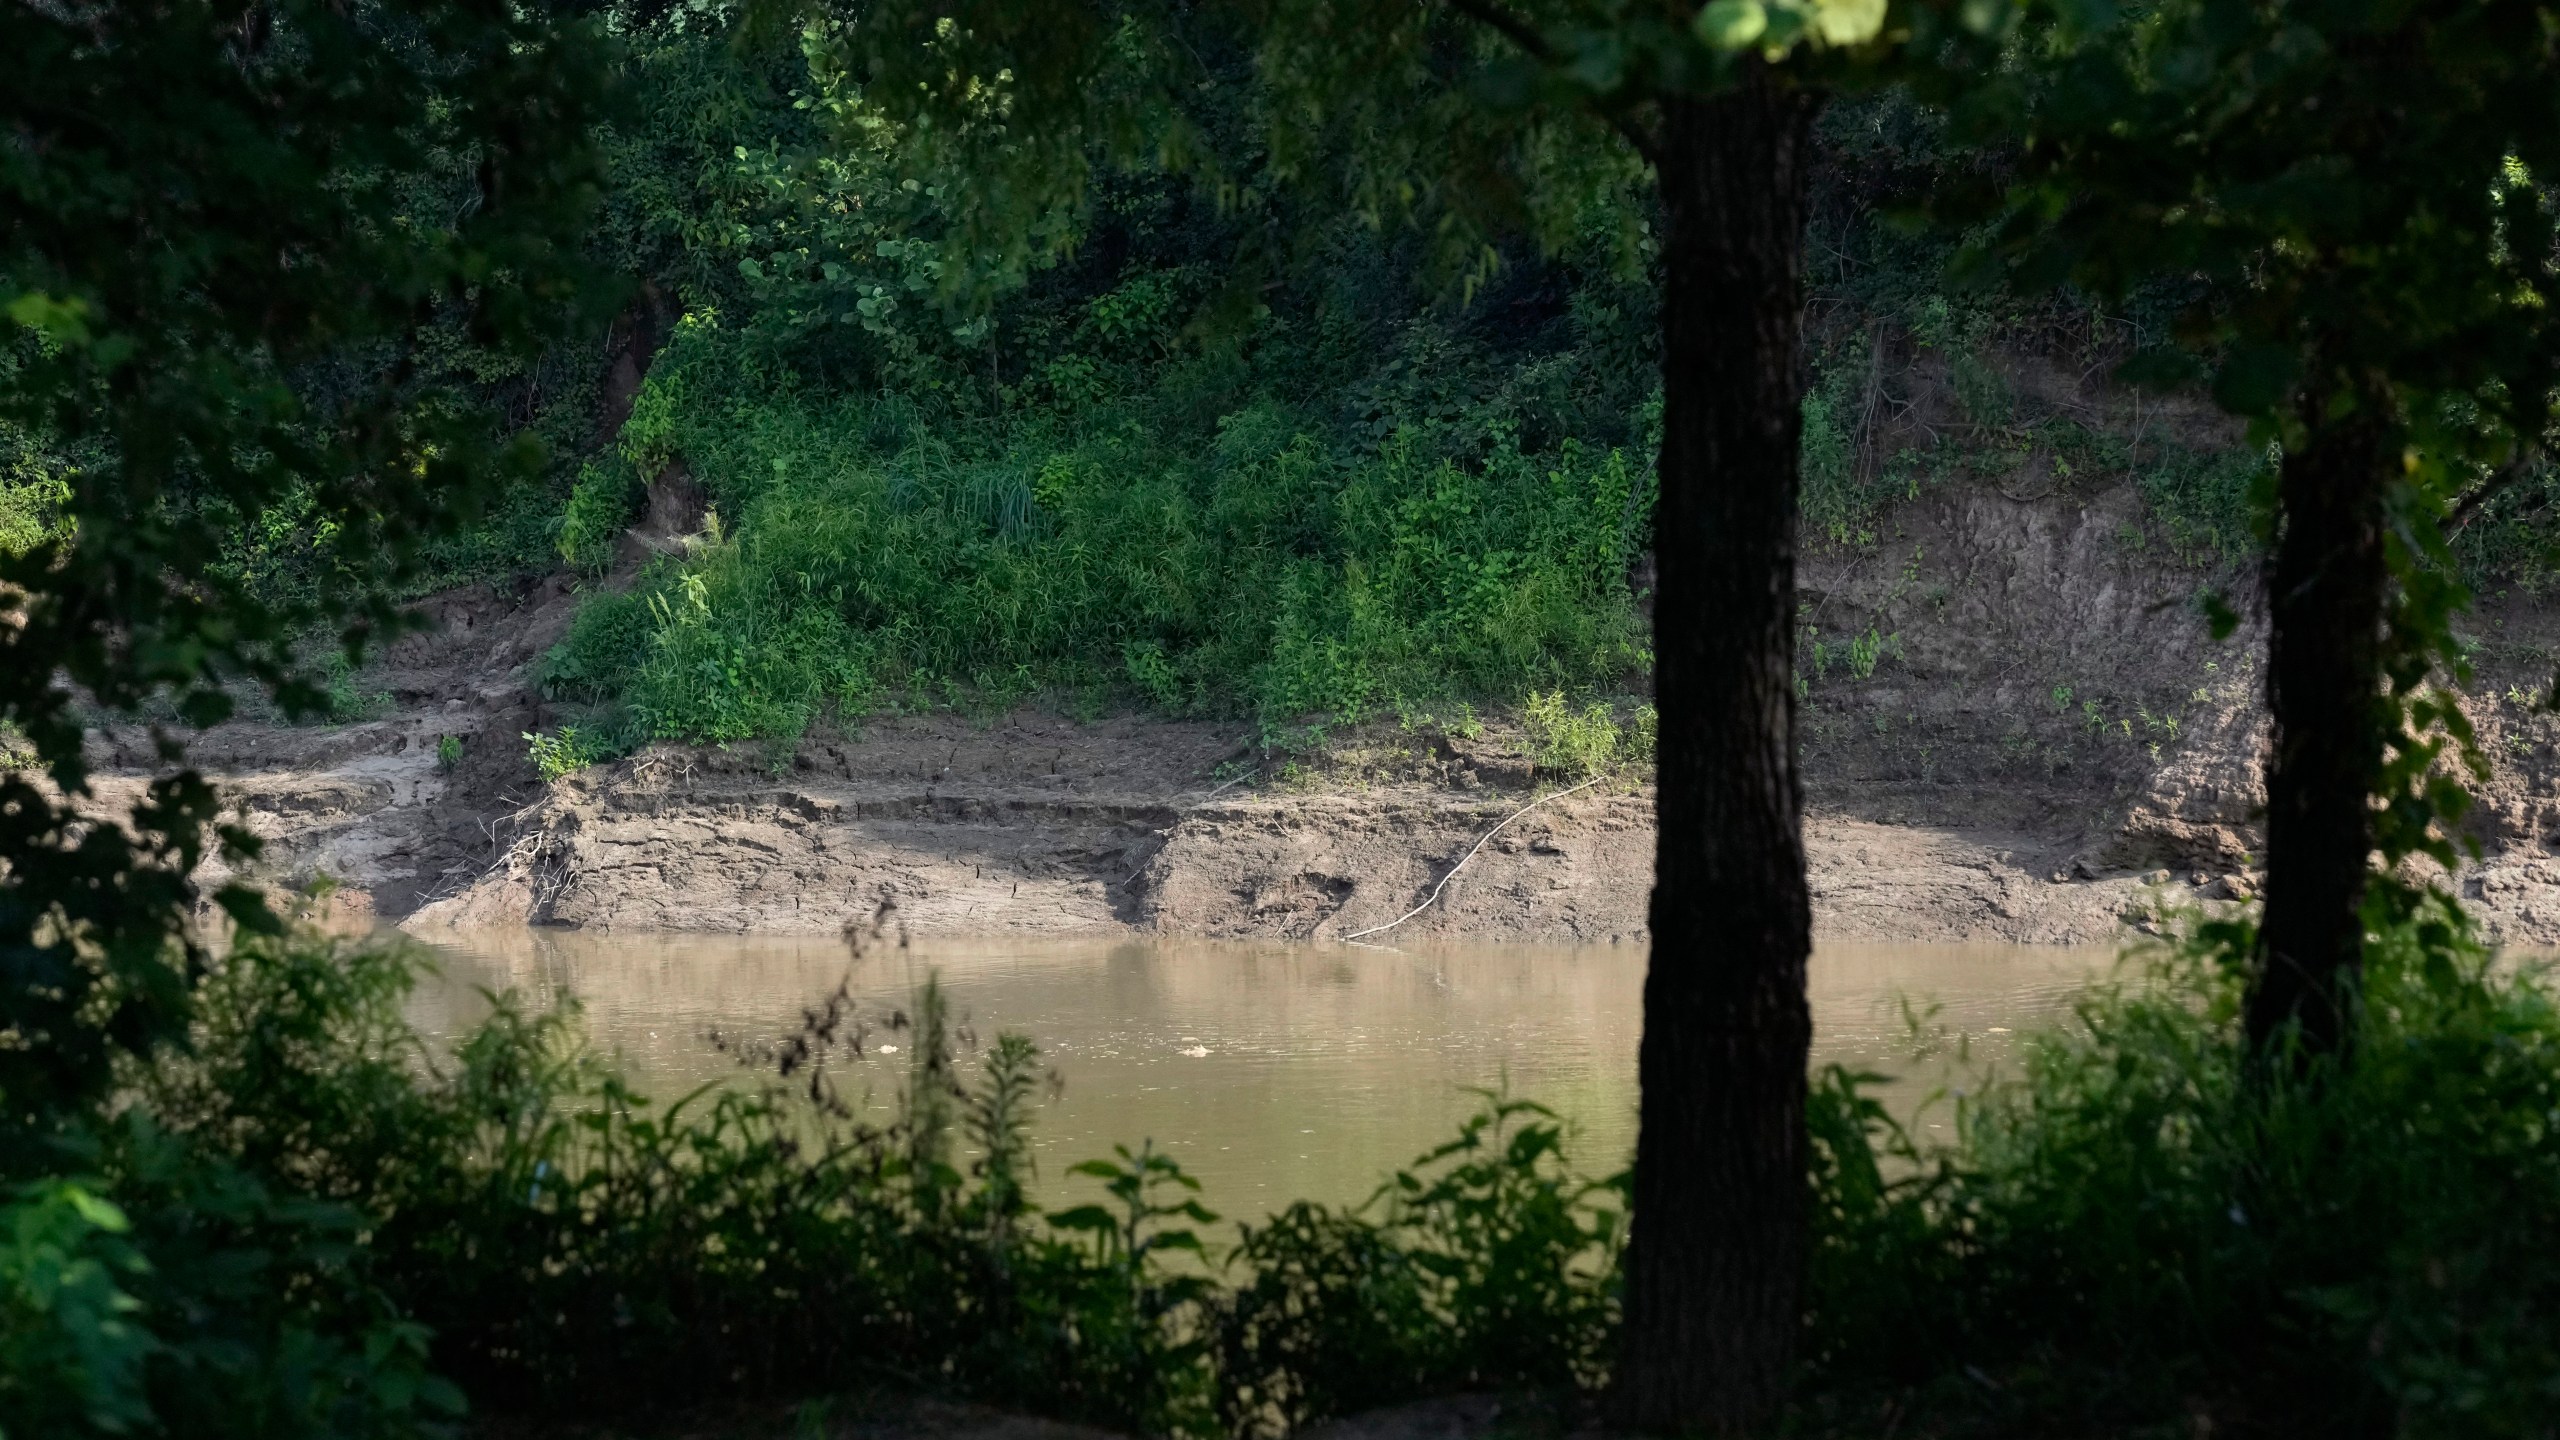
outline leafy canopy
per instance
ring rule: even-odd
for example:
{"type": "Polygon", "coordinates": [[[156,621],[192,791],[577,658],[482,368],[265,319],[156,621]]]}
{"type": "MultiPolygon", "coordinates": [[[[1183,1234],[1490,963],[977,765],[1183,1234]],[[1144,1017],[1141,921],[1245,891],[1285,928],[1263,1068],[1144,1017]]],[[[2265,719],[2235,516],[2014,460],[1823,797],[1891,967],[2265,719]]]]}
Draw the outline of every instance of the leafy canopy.
{"type": "MultiPolygon", "coordinates": [[[[115,1053],[148,1049],[182,1025],[195,953],[177,938],[216,801],[191,772],[155,783],[124,827],[82,824],[74,811],[87,789],[80,705],[130,711],[164,695],[195,726],[222,719],[240,683],[267,688],[289,714],[317,709],[325,699],[296,662],[298,637],[331,626],[350,655],[401,624],[392,593],[430,539],[454,531],[499,484],[536,460],[421,360],[439,333],[503,352],[529,350],[602,295],[576,248],[599,184],[591,133],[603,115],[605,42],[593,28],[499,0],[294,0],[12,6],[0,13],[0,432],[49,456],[59,505],[40,537],[0,560],[0,713],[25,736],[43,773],[11,770],[0,792],[0,1128],[40,1127],[101,1088],[115,1053]],[[218,564],[225,535],[283,506],[326,533],[336,564],[295,600],[257,592],[218,564]]],[[[236,917],[262,919],[241,891],[222,897],[236,917]]]]}

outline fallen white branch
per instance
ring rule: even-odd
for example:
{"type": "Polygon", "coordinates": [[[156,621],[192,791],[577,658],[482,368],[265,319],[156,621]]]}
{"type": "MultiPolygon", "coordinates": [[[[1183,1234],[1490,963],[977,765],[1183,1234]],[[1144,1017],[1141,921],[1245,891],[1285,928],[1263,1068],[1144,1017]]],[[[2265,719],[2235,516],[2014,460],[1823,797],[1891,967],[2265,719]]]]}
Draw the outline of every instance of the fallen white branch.
{"type": "Polygon", "coordinates": [[[1404,914],[1391,921],[1340,937],[1344,941],[1353,941],[1394,928],[1418,915],[1435,903],[1451,879],[1497,834],[1530,811],[1544,804],[1596,784],[1606,776],[1596,775],[1576,785],[1543,796],[1522,807],[1487,831],[1437,883],[1423,900],[1404,914]]]}

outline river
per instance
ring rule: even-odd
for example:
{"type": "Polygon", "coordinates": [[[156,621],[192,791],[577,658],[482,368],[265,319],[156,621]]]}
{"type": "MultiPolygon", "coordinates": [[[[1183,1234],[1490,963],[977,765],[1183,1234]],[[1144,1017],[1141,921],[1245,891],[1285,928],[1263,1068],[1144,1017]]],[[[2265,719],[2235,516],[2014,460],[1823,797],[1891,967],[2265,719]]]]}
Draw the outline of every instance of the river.
{"type": "MultiPolygon", "coordinates": [[[[1356,1201],[1396,1167],[1449,1136],[1477,1103],[1470,1087],[1502,1087],[1555,1108],[1573,1124],[1576,1161],[1595,1174],[1617,1168],[1632,1148],[1643,947],[1392,949],[1225,944],[1192,940],[876,944],[853,960],[841,943],[815,939],[524,930],[475,934],[442,946],[443,973],[413,1000],[413,1016],[431,1036],[459,1034],[485,1012],[477,991],[513,987],[539,1000],[574,994],[594,1040],[616,1053],[644,1091],[662,1096],[746,1073],[705,1036],[776,1037],[791,1029],[801,1009],[844,983],[874,1021],[902,1007],[926,973],[938,973],[955,1015],[981,1043],[1006,1030],[1032,1036],[1064,1085],[1042,1108],[1035,1140],[1043,1200],[1061,1204],[1092,1183],[1063,1176],[1073,1163],[1150,1139],[1204,1182],[1204,1200],[1230,1217],[1256,1217],[1295,1198],[1356,1201]]],[[[1819,948],[1810,971],[1816,1058],[1888,1074],[1887,1100],[1925,1128],[1946,1126],[1944,1107],[1920,1108],[1927,1094],[2008,1057],[2018,1032],[2065,1015],[2071,996],[2112,963],[2112,951],[2015,946],[1835,945],[1819,948]],[[1910,1015],[1963,1046],[1916,1059],[1910,1015]]],[[[905,1071],[907,1036],[875,1026],[867,1057],[848,1070],[848,1087],[884,1113],[905,1071]]]]}

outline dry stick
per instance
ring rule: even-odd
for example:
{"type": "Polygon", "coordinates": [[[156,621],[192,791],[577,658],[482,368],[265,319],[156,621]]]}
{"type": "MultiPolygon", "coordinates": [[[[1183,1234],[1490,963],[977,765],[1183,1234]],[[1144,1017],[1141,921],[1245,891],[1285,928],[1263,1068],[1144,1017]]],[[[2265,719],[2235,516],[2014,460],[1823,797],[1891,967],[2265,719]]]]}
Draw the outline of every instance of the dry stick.
{"type": "Polygon", "coordinates": [[[1531,810],[1550,801],[1599,783],[1606,776],[1596,775],[1576,785],[1533,800],[1486,832],[1439,881],[1419,904],[1394,920],[1337,938],[1346,942],[1394,928],[1426,910],[1438,899],[1446,885],[1495,835],[1531,810]]]}
{"type": "MultiPolygon", "coordinates": [[[[1249,773],[1237,776],[1219,785],[1188,806],[1186,810],[1197,809],[1228,789],[1253,777],[1249,773]]],[[[1125,886],[1136,879],[1143,870],[1147,861],[1142,860],[1138,868],[1118,882],[1114,882],[1110,888],[1117,889],[1125,886]]],[[[1152,853],[1147,860],[1155,858],[1152,853]]],[[[1169,830],[1159,833],[1170,834],[1169,830]]],[[[1156,854],[1161,853],[1161,847],[1156,854]]]]}

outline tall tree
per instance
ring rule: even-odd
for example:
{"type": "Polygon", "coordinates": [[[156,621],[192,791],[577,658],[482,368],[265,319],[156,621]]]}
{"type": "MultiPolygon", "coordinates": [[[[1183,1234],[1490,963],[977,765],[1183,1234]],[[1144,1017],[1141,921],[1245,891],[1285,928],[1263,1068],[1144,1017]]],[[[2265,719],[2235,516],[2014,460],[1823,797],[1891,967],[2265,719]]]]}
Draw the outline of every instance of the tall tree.
{"type": "MultiPolygon", "coordinates": [[[[0,6],[0,436],[29,456],[41,482],[9,499],[43,509],[44,538],[0,560],[0,710],[38,762],[0,776],[0,1177],[60,1163],[43,1145],[107,1092],[115,1062],[182,1034],[203,952],[186,930],[217,797],[192,771],[160,780],[120,829],[89,812],[82,706],[128,711],[164,697],[194,726],[222,719],[238,688],[266,688],[292,713],[321,705],[300,642],[331,630],[349,655],[402,624],[398,591],[428,538],[451,530],[530,459],[460,387],[435,384],[420,354],[456,340],[522,354],[591,309],[598,293],[579,250],[600,181],[591,137],[605,92],[605,40],[593,27],[507,0],[66,0],[0,6]],[[260,595],[220,563],[226,535],[286,505],[333,533],[337,562],[297,601],[260,595]]],[[[242,923],[273,924],[251,894],[220,897],[242,923]]]]}
{"type": "Polygon", "coordinates": [[[1658,202],[1663,396],[1655,598],[1659,840],[1641,1059],[1642,1108],[1617,1416],[1634,1427],[1739,1430],[1781,1401],[1800,1324],[1806,1161],[1803,1116],[1810,1029],[1804,978],[1810,943],[1792,683],[1803,257],[1811,133],[1826,76],[1882,42],[1883,0],[1544,0],[1247,0],[1199,7],[953,0],[849,7],[818,22],[816,49],[948,172],[975,175],[982,208],[953,243],[979,257],[1021,257],[1037,218],[1071,213],[1097,156],[1137,154],[1198,171],[1230,206],[1256,205],[1261,184],[1291,184],[1382,225],[1414,224],[1433,237],[1453,274],[1479,273],[1506,226],[1554,236],[1597,194],[1658,202]],[[1246,55],[1261,95],[1256,165],[1220,153],[1185,104],[1209,54],[1246,55]]]}
{"type": "Polygon", "coordinates": [[[2560,10],[2535,0],[2326,0],[2307,4],[2172,0],[2123,23],[2051,29],[2005,50],[1978,48],[1952,78],[1955,117],[1979,135],[2029,117],[2004,218],[1982,251],[2030,288],[2069,279],[2109,296],[2161,279],[2189,287],[2171,350],[2137,358],[2133,376],[2161,384],[2203,376],[2224,408],[2251,421],[2253,441],[2279,447],[2265,579],[2274,746],[2268,770],[2268,888],[2246,1026],[2260,1051],[2307,1057],[2347,1045],[2374,869],[2423,852],[2451,866],[2463,795],[2449,764],[2471,757],[2469,726],[2431,677],[2464,671],[2449,619],[2466,599],[2448,563],[2440,521],[2535,459],[2549,424],[2560,351],[2551,177],[2560,177],[2560,10]],[[2037,67],[2010,63],[2020,49],[2050,57],[2037,67]]]}

